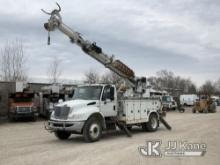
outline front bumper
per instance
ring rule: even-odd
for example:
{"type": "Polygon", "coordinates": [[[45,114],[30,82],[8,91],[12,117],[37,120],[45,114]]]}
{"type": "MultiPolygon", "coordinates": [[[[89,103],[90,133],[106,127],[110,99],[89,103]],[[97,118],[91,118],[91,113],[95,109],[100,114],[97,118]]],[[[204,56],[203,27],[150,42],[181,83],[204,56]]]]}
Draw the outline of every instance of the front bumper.
{"type": "Polygon", "coordinates": [[[23,118],[28,117],[26,118],[31,117],[38,117],[39,115],[39,113],[37,112],[24,113],[10,112],[9,115],[10,117],[17,118],[23,118]]]}
{"type": "Polygon", "coordinates": [[[163,107],[166,108],[171,109],[172,108],[170,104],[163,104],[163,107]]]}
{"type": "Polygon", "coordinates": [[[82,133],[82,131],[85,121],[74,122],[68,121],[61,121],[49,120],[48,123],[47,128],[45,128],[53,132],[56,131],[65,131],[73,133],[82,133]]]}

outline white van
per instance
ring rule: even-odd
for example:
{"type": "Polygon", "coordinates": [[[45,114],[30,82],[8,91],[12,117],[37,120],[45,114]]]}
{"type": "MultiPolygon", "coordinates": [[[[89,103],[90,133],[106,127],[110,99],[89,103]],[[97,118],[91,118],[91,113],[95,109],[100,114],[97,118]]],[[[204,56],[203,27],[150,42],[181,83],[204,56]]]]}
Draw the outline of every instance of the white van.
{"type": "Polygon", "coordinates": [[[180,104],[182,105],[189,106],[193,106],[198,98],[199,97],[195,94],[186,94],[184,95],[180,95],[180,104]]]}

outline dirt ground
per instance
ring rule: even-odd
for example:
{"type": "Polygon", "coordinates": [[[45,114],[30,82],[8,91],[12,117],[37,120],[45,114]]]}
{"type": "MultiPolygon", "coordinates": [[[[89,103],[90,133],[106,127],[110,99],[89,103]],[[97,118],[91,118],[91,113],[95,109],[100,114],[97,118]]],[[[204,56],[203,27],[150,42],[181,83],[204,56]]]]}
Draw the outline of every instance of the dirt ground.
{"type": "Polygon", "coordinates": [[[53,134],[47,132],[44,128],[44,121],[30,122],[23,122],[5,123],[0,125],[0,165],[80,165],[110,165],[131,165],[164,164],[168,165],[172,164],[209,165],[218,165],[220,161],[220,109],[219,107],[217,113],[203,114],[192,114],[189,108],[185,113],[173,112],[168,112],[166,119],[172,127],[172,131],[166,130],[162,124],[158,131],[153,133],[143,132],[137,128],[132,131],[133,137],[129,138],[123,133],[119,131],[104,134],[100,141],[93,143],[85,143],[80,135],[72,135],[70,139],[65,141],[58,140],[53,134]],[[151,158],[141,155],[138,150],[138,146],[144,146],[147,140],[158,139],[162,140],[162,146],[167,145],[168,140],[169,141],[177,140],[200,143],[206,143],[207,147],[207,153],[202,157],[171,157],[151,158]]]}

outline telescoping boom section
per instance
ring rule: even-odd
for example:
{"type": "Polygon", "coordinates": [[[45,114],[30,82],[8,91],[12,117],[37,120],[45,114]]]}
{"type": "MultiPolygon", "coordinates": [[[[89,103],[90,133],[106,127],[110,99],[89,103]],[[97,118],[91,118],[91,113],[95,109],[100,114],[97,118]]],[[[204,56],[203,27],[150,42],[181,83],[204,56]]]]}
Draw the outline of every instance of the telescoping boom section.
{"type": "Polygon", "coordinates": [[[146,79],[144,78],[137,78],[135,75],[134,71],[122,62],[120,60],[114,59],[114,55],[110,56],[103,52],[102,48],[98,46],[97,46],[95,42],[91,42],[83,38],[80,33],[77,32],[73,30],[69,27],[63,23],[62,18],[60,14],[61,9],[59,5],[60,4],[57,4],[59,8],[60,9],[55,9],[51,12],[49,13],[42,9],[43,12],[51,16],[50,17],[48,21],[48,22],[44,24],[45,29],[48,31],[48,46],[50,43],[50,32],[56,30],[54,29],[58,29],[63,33],[69,37],[71,42],[76,44],[87,54],[102,64],[107,68],[108,68],[112,71],[117,74],[126,81],[129,86],[130,87],[137,90],[139,88],[141,88],[137,86],[143,86],[143,83],[146,84],[146,79]]]}

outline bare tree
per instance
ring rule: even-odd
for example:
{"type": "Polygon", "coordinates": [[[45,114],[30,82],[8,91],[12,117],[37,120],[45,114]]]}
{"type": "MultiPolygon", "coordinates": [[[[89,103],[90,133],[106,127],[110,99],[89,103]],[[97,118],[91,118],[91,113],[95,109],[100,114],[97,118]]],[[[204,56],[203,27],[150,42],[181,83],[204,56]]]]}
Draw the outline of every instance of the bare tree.
{"type": "Polygon", "coordinates": [[[103,76],[102,74],[101,81],[102,83],[106,83],[109,84],[107,83],[111,84],[115,84],[116,86],[120,85],[121,81],[122,83],[122,78],[115,73],[111,71],[108,72],[106,72],[103,76]]]}
{"type": "Polygon", "coordinates": [[[216,90],[216,94],[220,95],[220,78],[214,83],[216,90]]]}
{"type": "Polygon", "coordinates": [[[152,86],[156,89],[162,90],[166,90],[173,95],[177,96],[181,93],[186,93],[191,94],[196,93],[196,85],[189,79],[183,78],[179,76],[176,76],[173,72],[165,70],[162,70],[156,73],[157,76],[155,77],[149,77],[148,80],[152,86]]]}
{"type": "Polygon", "coordinates": [[[12,42],[8,42],[1,51],[1,56],[0,60],[1,68],[1,79],[4,81],[23,81],[27,80],[27,76],[25,70],[26,58],[24,52],[23,45],[21,41],[15,40],[17,41],[12,42]]]}
{"type": "Polygon", "coordinates": [[[93,69],[91,69],[85,72],[85,82],[91,84],[99,83],[100,79],[100,77],[97,71],[93,69]]]}
{"type": "Polygon", "coordinates": [[[62,74],[62,70],[61,66],[62,60],[61,61],[58,57],[54,56],[48,68],[48,77],[50,81],[50,83],[51,83],[55,84],[59,82],[60,77],[62,74]]]}
{"type": "Polygon", "coordinates": [[[202,85],[200,89],[200,93],[203,94],[210,96],[215,93],[216,93],[216,89],[213,82],[212,82],[208,80],[209,81],[207,81],[202,85]]]}

